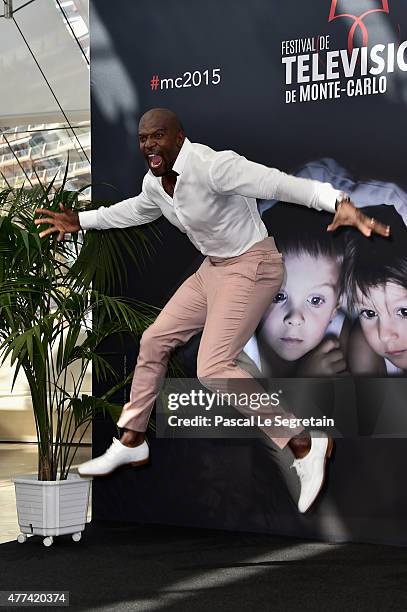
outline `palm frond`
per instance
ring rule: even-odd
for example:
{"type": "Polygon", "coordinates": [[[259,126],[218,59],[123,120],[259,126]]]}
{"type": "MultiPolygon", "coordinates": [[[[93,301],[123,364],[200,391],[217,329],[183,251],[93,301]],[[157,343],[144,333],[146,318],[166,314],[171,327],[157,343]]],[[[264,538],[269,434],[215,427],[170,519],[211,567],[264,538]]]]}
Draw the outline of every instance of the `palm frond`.
{"type": "MultiPolygon", "coordinates": [[[[130,334],[137,340],[160,311],[142,302],[112,295],[112,290],[127,283],[127,265],[141,269],[155,249],[148,234],[158,238],[157,229],[132,228],[126,231],[87,232],[85,236],[80,233],[63,242],[39,238],[39,229],[34,222],[36,208],[47,208],[58,212],[60,204],[78,210],[83,207],[77,193],[66,191],[67,169],[61,185],[56,186],[56,175],[47,186],[40,184],[34,188],[7,189],[0,191],[0,364],[8,360],[15,366],[12,385],[20,371],[24,373],[30,388],[38,439],[39,463],[39,478],[55,479],[58,465],[65,477],[70,464],[68,458],[74,434],[78,427],[87,426],[98,410],[111,415],[115,423],[122,408],[109,399],[121,388],[129,383],[131,374],[123,380],[114,370],[109,354],[101,351],[102,343],[109,338],[130,334]],[[113,382],[113,386],[100,398],[79,394],[89,363],[98,379],[113,382]]],[[[102,203],[92,202],[94,208],[102,203]]]]}

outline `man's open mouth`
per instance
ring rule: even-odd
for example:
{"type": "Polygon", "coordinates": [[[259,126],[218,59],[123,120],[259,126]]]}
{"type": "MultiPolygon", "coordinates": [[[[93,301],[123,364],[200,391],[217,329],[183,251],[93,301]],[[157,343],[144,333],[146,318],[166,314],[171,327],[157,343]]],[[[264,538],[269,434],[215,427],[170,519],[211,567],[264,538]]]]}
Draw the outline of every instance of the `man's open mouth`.
{"type": "Polygon", "coordinates": [[[162,165],[163,161],[163,157],[157,154],[151,154],[149,155],[148,156],[148,163],[151,169],[157,169],[162,165]]]}

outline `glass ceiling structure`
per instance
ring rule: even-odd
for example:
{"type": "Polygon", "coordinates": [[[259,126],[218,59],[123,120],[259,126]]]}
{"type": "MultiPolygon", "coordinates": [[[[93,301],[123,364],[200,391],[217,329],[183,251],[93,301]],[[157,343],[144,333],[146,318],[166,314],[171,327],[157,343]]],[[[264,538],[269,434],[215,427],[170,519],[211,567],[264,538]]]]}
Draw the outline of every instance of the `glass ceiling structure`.
{"type": "MultiPolygon", "coordinates": [[[[69,188],[77,189],[90,184],[90,106],[88,0],[15,0],[9,1],[1,0],[5,10],[0,16],[0,69],[2,85],[0,108],[0,188],[30,186],[49,183],[55,176],[57,184],[62,178],[69,160],[69,188]]],[[[89,197],[89,193],[85,193],[83,197],[89,197]]]]}

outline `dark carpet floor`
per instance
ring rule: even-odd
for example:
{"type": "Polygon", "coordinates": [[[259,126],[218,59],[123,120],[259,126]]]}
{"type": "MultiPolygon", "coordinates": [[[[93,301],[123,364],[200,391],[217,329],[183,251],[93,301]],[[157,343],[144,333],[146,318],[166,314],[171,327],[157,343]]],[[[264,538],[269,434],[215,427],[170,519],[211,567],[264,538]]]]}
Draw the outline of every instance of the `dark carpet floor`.
{"type": "Polygon", "coordinates": [[[386,612],[407,610],[407,549],[372,545],[318,543],[272,536],[174,527],[103,524],[88,524],[81,542],[75,544],[68,535],[55,538],[53,546],[45,548],[39,536],[30,537],[25,544],[11,542],[0,545],[0,590],[61,590],[70,592],[70,609],[83,610],[146,611],[163,610],[205,612],[216,610],[225,611],[340,611],[386,612]]]}

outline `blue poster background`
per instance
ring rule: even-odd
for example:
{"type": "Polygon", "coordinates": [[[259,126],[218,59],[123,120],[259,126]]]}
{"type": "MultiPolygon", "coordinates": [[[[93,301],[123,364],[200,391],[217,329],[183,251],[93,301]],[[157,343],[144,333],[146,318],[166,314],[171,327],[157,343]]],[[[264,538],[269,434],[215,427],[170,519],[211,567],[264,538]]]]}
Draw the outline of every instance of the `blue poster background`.
{"type": "MultiPolygon", "coordinates": [[[[302,3],[295,0],[214,1],[194,3],[183,0],[149,2],[118,0],[114,9],[108,0],[91,1],[92,111],[92,168],[94,197],[117,201],[138,193],[146,167],[138,151],[137,122],[142,113],[153,107],[169,107],[179,115],[190,140],[207,144],[215,149],[232,149],[252,160],[292,173],[312,161],[329,157],[359,180],[371,178],[395,184],[402,190],[407,188],[405,169],[407,142],[404,132],[407,97],[407,73],[399,70],[388,78],[388,92],[381,94],[286,104],[285,70],[281,62],[281,41],[329,35],[332,49],[346,49],[352,18],[339,18],[328,23],[331,0],[302,3]],[[162,79],[191,78],[198,71],[205,82],[207,70],[209,80],[219,73],[221,82],[180,87],[161,86],[162,79]],[[152,90],[152,79],[159,76],[160,87],[152,90]]],[[[268,532],[326,539],[407,543],[407,532],[404,458],[406,446],[405,439],[390,439],[387,431],[372,439],[378,420],[383,411],[396,406],[398,416],[405,407],[405,379],[384,380],[377,378],[329,380],[317,387],[313,399],[346,422],[347,437],[338,440],[324,496],[312,514],[300,516],[295,507],[298,485],[289,468],[292,458],[288,450],[278,454],[266,440],[160,440],[151,435],[152,466],[144,470],[124,470],[94,482],[94,518],[101,520],[161,523],[268,532]]],[[[183,235],[163,219],[156,223],[163,240],[155,245],[155,255],[140,272],[132,269],[127,294],[162,307],[178,285],[197,268],[203,258],[183,235]]],[[[388,14],[383,12],[366,17],[371,44],[407,39],[407,9],[401,0],[393,0],[388,14]]],[[[108,420],[96,419],[93,432],[95,457],[105,450],[115,429],[108,420]]],[[[337,7],[355,15],[383,3],[364,0],[343,0],[337,7]]],[[[121,371],[131,371],[137,355],[137,346],[128,346],[126,356],[117,351],[117,364],[121,371]]],[[[197,339],[184,352],[186,368],[192,368],[197,339]]],[[[362,30],[355,33],[355,46],[361,43],[362,30]]]]}

